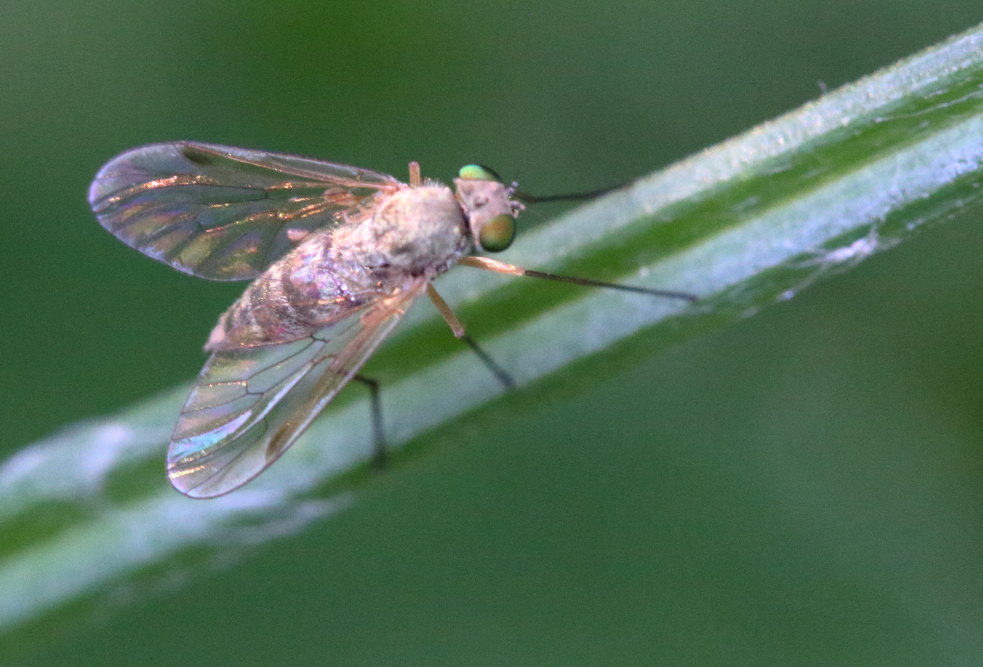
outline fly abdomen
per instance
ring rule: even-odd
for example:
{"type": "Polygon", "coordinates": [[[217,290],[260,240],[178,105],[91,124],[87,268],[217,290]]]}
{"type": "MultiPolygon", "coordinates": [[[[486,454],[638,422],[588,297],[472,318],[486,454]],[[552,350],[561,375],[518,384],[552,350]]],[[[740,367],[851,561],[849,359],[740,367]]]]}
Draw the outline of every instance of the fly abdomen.
{"type": "Polygon", "coordinates": [[[312,234],[290,253],[269,267],[220,318],[204,348],[209,351],[247,346],[281,343],[302,338],[347,315],[376,296],[382,287],[366,269],[345,258],[333,245],[328,230],[312,234]]]}

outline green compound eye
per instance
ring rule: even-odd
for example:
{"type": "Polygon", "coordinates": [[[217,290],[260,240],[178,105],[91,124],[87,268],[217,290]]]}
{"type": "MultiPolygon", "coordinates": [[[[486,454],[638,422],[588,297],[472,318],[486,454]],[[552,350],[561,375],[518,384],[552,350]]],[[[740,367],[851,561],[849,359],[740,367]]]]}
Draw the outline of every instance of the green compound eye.
{"type": "Polygon", "coordinates": [[[475,164],[463,166],[459,171],[458,177],[467,180],[480,180],[501,182],[501,179],[495,171],[487,167],[475,164]]]}
{"type": "Polygon", "coordinates": [[[515,234],[515,220],[513,216],[505,214],[501,214],[490,219],[481,227],[478,240],[481,248],[489,252],[499,252],[508,248],[513,241],[515,234]]]}

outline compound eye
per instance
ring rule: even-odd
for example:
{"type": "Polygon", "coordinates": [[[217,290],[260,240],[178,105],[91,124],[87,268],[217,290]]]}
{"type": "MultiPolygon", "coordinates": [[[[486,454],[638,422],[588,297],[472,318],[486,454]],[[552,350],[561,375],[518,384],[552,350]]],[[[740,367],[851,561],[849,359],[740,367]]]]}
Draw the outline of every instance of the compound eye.
{"type": "Polygon", "coordinates": [[[493,169],[476,164],[471,164],[463,167],[459,170],[458,177],[465,180],[480,180],[502,182],[500,177],[493,169]]]}
{"type": "Polygon", "coordinates": [[[480,228],[478,240],[481,248],[489,252],[500,252],[508,248],[514,240],[515,232],[515,217],[505,214],[500,214],[490,219],[480,228]]]}

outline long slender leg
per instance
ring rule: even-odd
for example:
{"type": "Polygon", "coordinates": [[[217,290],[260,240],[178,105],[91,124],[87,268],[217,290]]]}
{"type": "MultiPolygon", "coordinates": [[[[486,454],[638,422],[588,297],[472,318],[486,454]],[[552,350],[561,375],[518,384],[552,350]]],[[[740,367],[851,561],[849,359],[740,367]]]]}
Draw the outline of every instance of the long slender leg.
{"type": "Polygon", "coordinates": [[[470,335],[464,335],[460,339],[467,344],[470,348],[479,358],[486,367],[496,378],[503,386],[507,390],[515,389],[515,383],[511,376],[488,355],[477,343],[470,335]]]}
{"type": "Polygon", "coordinates": [[[428,295],[442,316],[450,327],[455,337],[465,342],[506,389],[511,389],[515,387],[515,383],[506,371],[499,366],[477,343],[472,337],[467,334],[462,324],[447,304],[432,285],[428,285],[427,290],[428,295]]]}
{"type": "Polygon", "coordinates": [[[432,301],[445,321],[451,329],[454,336],[459,339],[465,337],[466,333],[464,327],[448,305],[431,284],[428,284],[427,289],[428,296],[432,301]]]}
{"type": "Polygon", "coordinates": [[[378,468],[384,468],[386,463],[386,445],[380,398],[380,386],[378,381],[356,374],[352,378],[364,384],[369,388],[373,436],[373,464],[378,468]]]}
{"type": "Polygon", "coordinates": [[[695,303],[698,299],[697,296],[684,292],[669,290],[654,289],[611,283],[585,278],[559,275],[527,269],[485,257],[473,256],[467,256],[460,260],[461,265],[512,275],[533,277],[582,285],[600,287],[647,294],[663,297],[680,299],[695,303]]]}

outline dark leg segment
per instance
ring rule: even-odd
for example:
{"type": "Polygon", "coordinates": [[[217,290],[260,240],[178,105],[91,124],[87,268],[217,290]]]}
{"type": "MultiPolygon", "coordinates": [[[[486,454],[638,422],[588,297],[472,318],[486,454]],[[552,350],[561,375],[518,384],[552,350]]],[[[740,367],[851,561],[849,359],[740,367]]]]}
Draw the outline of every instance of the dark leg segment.
{"type": "Polygon", "coordinates": [[[511,376],[484,351],[470,335],[465,334],[459,338],[467,344],[502,385],[507,390],[511,390],[515,388],[515,384],[511,376]]]}
{"type": "Polygon", "coordinates": [[[378,381],[356,374],[353,379],[365,384],[369,390],[370,396],[371,413],[373,436],[373,465],[380,469],[384,468],[386,464],[386,446],[380,396],[380,387],[378,381]]]}

